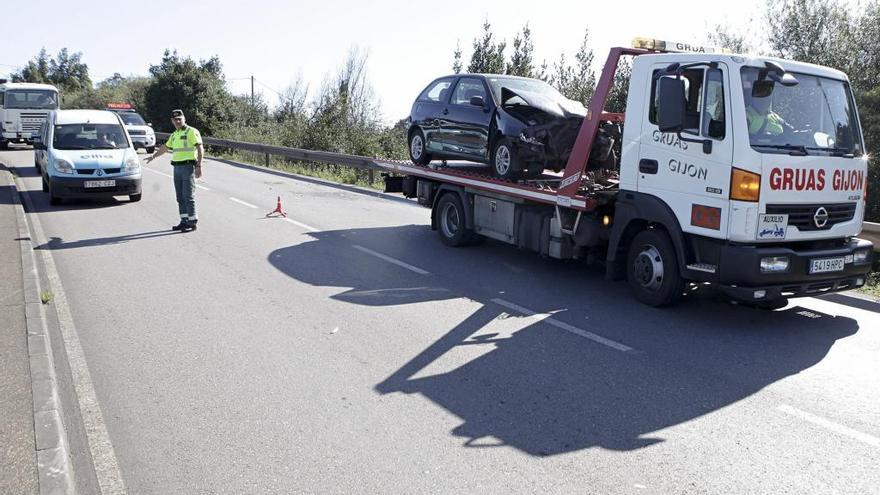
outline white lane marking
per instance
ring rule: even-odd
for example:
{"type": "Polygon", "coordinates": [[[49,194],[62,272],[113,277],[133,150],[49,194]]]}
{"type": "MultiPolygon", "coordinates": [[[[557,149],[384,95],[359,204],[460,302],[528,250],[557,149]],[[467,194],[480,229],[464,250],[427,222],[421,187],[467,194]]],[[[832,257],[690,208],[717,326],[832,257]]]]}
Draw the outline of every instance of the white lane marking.
{"type": "Polygon", "coordinates": [[[538,321],[542,321],[550,325],[612,348],[622,352],[632,352],[636,349],[623,344],[557,320],[547,313],[538,313],[529,309],[503,299],[495,298],[492,302],[517,312],[525,315],[538,321]]]}
{"type": "Polygon", "coordinates": [[[142,170],[146,170],[169,178],[173,178],[174,177],[170,174],[165,173],[157,170],[145,167],[142,167],[142,170]]]}
{"type": "Polygon", "coordinates": [[[234,197],[229,197],[230,200],[238,203],[253,209],[258,209],[258,206],[252,204],[236,198],[234,197]]]}
{"type": "MultiPolygon", "coordinates": [[[[119,466],[95,390],[88,366],[70,310],[59,274],[55,265],[51,250],[41,248],[40,252],[49,286],[53,294],[52,304],[55,308],[59,327],[67,356],[78,403],[85,430],[88,446],[92,456],[97,480],[102,494],[125,494],[126,490],[119,466]]],[[[36,243],[44,245],[48,242],[37,214],[30,212],[29,217],[31,221],[36,243]]],[[[29,210],[36,211],[29,195],[21,194],[29,210]]]]}
{"type": "Polygon", "coordinates": [[[196,183],[196,187],[203,190],[210,191],[211,189],[205,186],[204,186],[197,184],[196,183]]]}
{"type": "Polygon", "coordinates": [[[284,217],[283,220],[298,226],[308,231],[312,232],[316,232],[319,230],[315,228],[301,222],[299,222],[290,218],[284,217]]]}
{"type": "Polygon", "coordinates": [[[875,447],[880,447],[880,438],[853,429],[812,414],[784,404],[777,407],[777,410],[801,419],[837,433],[851,438],[875,447]]]}
{"type": "Polygon", "coordinates": [[[369,249],[359,245],[353,245],[352,247],[358,250],[376,257],[409,270],[422,275],[429,275],[429,272],[404,262],[388,256],[369,249]]]}

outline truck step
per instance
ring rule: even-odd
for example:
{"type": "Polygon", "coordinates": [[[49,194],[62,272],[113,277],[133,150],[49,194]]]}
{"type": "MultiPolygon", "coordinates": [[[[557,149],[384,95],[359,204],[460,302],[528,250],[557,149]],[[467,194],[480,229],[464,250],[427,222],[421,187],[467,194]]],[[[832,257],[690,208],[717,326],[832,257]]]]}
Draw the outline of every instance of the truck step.
{"type": "Polygon", "coordinates": [[[712,274],[716,273],[717,267],[716,265],[705,263],[695,263],[687,265],[687,269],[708,273],[712,273],[712,274]]]}

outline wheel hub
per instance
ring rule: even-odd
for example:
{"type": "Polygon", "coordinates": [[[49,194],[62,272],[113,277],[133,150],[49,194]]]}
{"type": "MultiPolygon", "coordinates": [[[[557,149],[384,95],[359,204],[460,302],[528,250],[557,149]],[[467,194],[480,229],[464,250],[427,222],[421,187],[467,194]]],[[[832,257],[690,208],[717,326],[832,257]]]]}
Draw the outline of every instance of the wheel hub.
{"type": "Polygon", "coordinates": [[[649,245],[645,245],[633,261],[633,271],[635,278],[641,286],[650,291],[657,291],[662,285],[664,274],[663,261],[659,251],[656,247],[649,245]]]}
{"type": "Polygon", "coordinates": [[[417,159],[421,158],[421,155],[423,151],[423,145],[422,141],[421,136],[415,135],[411,141],[411,148],[410,150],[413,158],[417,159]]]}
{"type": "Polygon", "coordinates": [[[502,145],[496,150],[495,163],[496,170],[499,175],[503,175],[507,173],[510,167],[510,152],[506,145],[502,145]]]}
{"type": "Polygon", "coordinates": [[[458,211],[452,203],[445,205],[441,217],[442,217],[441,226],[446,237],[451,238],[455,236],[459,229],[460,223],[460,219],[458,211]]]}

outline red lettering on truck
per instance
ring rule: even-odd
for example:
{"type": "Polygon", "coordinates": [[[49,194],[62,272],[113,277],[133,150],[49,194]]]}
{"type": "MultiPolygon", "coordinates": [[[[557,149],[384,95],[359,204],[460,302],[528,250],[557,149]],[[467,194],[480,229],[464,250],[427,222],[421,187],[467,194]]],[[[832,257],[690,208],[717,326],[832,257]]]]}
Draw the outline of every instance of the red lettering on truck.
{"type": "Polygon", "coordinates": [[[836,170],[833,175],[832,182],[832,188],[836,191],[859,191],[863,190],[865,177],[863,171],[845,170],[836,170]]]}

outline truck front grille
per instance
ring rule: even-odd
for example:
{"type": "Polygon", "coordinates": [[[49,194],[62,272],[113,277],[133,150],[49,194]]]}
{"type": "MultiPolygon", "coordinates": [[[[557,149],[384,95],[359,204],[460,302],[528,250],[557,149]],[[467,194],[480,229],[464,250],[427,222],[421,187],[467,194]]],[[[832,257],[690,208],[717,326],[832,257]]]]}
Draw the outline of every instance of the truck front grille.
{"type": "Polygon", "coordinates": [[[41,124],[46,120],[48,113],[36,112],[23,112],[20,114],[21,120],[21,127],[23,132],[28,132],[35,133],[39,132],[41,124]]]}
{"type": "Polygon", "coordinates": [[[811,204],[789,205],[778,204],[766,206],[766,214],[788,214],[788,225],[797,227],[801,231],[810,231],[827,230],[837,224],[851,221],[854,217],[856,209],[856,203],[836,203],[832,204],[811,204]],[[824,208],[827,212],[827,222],[821,227],[817,226],[815,220],[817,213],[820,208],[824,208]]]}

